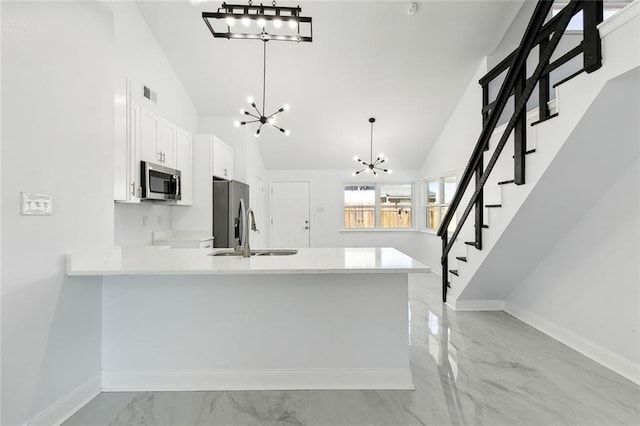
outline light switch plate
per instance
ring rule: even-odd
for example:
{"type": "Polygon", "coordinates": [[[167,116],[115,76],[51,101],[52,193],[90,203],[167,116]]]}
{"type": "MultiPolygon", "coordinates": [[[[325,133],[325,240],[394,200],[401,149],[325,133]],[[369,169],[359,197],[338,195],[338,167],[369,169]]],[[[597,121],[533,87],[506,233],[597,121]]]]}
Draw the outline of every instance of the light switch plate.
{"type": "Polygon", "coordinates": [[[21,215],[45,215],[49,216],[52,215],[53,200],[51,195],[21,192],[21,215]]]}

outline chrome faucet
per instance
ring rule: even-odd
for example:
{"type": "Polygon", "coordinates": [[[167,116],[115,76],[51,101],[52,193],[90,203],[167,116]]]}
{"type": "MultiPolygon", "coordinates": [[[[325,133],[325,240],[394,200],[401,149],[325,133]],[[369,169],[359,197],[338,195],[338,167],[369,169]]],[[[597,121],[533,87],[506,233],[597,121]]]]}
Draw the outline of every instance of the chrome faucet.
{"type": "Polygon", "coordinates": [[[240,245],[235,249],[238,251],[242,251],[244,257],[250,257],[251,255],[249,232],[249,229],[258,232],[260,231],[257,228],[255,220],[255,216],[252,207],[247,211],[245,207],[244,201],[242,198],[240,201],[240,219],[242,224],[240,233],[239,234],[240,245]]]}

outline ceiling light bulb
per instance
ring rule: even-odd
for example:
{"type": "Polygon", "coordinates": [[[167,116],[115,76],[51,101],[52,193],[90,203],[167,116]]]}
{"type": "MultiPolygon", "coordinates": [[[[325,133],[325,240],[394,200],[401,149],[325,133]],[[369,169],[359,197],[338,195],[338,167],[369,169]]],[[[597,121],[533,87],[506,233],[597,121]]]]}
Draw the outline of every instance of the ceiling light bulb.
{"type": "Polygon", "coordinates": [[[276,28],[280,28],[282,25],[282,21],[279,19],[274,19],[273,22],[274,27],[276,28]]]}
{"type": "Polygon", "coordinates": [[[250,96],[247,98],[247,102],[251,104],[255,103],[254,102],[254,98],[250,96]]]}
{"type": "Polygon", "coordinates": [[[290,19],[288,22],[288,24],[291,29],[295,29],[297,25],[297,21],[294,19],[290,19]]]}
{"type": "Polygon", "coordinates": [[[390,174],[393,172],[391,171],[393,170],[389,169],[386,171],[390,174]]]}
{"type": "Polygon", "coordinates": [[[240,127],[240,122],[239,120],[235,120],[234,122],[234,126],[236,127],[240,127]]]}
{"type": "Polygon", "coordinates": [[[241,110],[240,108],[240,113],[243,114],[247,113],[246,112],[246,111],[243,107],[241,110]]]}
{"type": "Polygon", "coordinates": [[[235,19],[232,17],[227,17],[225,20],[228,26],[234,26],[235,22],[235,19]]]}
{"type": "Polygon", "coordinates": [[[254,135],[257,139],[258,138],[260,134],[260,130],[257,130],[254,135]]]}
{"type": "Polygon", "coordinates": [[[385,158],[384,154],[382,153],[381,152],[378,156],[378,158],[382,159],[385,158]]]}
{"type": "Polygon", "coordinates": [[[261,17],[256,20],[257,25],[260,27],[264,27],[266,23],[265,19],[261,17]]]}
{"type": "Polygon", "coordinates": [[[283,107],[284,111],[288,111],[290,108],[289,104],[284,104],[283,107]]]}
{"type": "Polygon", "coordinates": [[[354,161],[358,161],[357,162],[359,161],[359,157],[357,155],[353,157],[354,161]]]}
{"type": "Polygon", "coordinates": [[[250,25],[251,21],[248,17],[243,17],[241,20],[243,26],[248,27],[250,25]]]}
{"type": "Polygon", "coordinates": [[[288,136],[289,136],[291,132],[289,131],[291,130],[285,130],[285,135],[288,136]]]}
{"type": "Polygon", "coordinates": [[[356,176],[356,172],[352,172],[352,176],[356,176]]]}

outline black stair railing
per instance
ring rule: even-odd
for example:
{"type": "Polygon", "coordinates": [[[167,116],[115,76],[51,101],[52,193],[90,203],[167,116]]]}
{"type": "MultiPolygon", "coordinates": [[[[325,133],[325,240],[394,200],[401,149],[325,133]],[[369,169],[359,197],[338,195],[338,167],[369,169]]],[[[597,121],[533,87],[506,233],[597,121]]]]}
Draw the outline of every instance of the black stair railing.
{"type": "Polygon", "coordinates": [[[539,0],[518,48],[486,74],[480,81],[482,88],[482,107],[483,127],[481,133],[459,182],[458,187],[436,234],[442,239],[442,296],[445,303],[449,286],[448,255],[471,211],[475,208],[475,241],[469,244],[482,250],[483,212],[483,189],[512,132],[514,133],[514,184],[519,185],[525,184],[526,128],[526,105],[534,90],[538,86],[539,118],[535,124],[553,117],[548,108],[550,92],[550,73],[579,55],[583,55],[583,67],[565,79],[556,83],[554,87],[585,71],[589,73],[599,69],[602,65],[600,37],[597,25],[603,21],[603,0],[572,0],[555,16],[547,21],[553,6],[554,0],[539,0]],[[580,44],[553,61],[551,59],[571,19],[582,10],[583,13],[583,36],[580,44]],[[485,168],[484,164],[484,152],[488,150],[490,140],[511,97],[513,97],[514,111],[485,168]],[[474,176],[476,186],[469,202],[458,220],[454,232],[449,236],[448,229],[474,176]],[[539,47],[538,63],[531,76],[527,78],[527,60],[535,46],[539,47]],[[490,103],[489,84],[507,71],[495,100],[490,103]]]}

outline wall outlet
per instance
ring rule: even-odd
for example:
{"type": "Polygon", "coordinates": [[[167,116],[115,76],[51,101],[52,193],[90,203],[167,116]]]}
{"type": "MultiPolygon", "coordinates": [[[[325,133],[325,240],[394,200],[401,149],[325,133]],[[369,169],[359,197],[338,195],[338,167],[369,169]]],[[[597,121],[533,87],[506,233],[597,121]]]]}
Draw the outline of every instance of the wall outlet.
{"type": "Polygon", "coordinates": [[[45,215],[49,216],[52,215],[53,200],[51,195],[21,192],[21,215],[45,215]]]}

